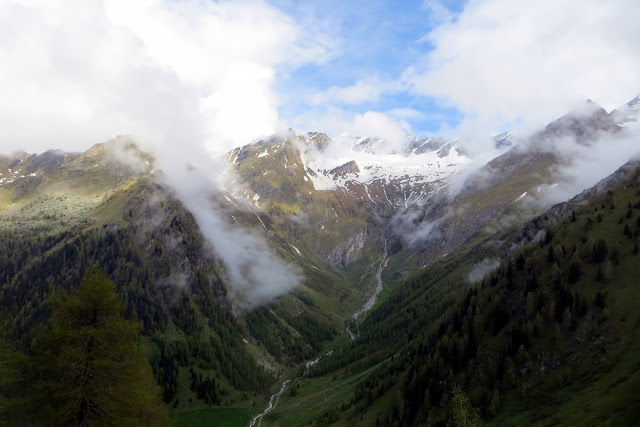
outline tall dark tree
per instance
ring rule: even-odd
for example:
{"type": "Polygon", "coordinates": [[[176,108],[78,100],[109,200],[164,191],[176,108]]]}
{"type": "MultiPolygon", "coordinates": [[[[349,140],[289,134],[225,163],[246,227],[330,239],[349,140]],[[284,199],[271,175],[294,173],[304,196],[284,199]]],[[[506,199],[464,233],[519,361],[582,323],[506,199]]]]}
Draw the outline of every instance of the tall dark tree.
{"type": "Polygon", "coordinates": [[[38,419],[52,425],[154,425],[165,424],[166,414],[160,401],[160,392],[139,341],[140,325],[123,317],[124,306],[118,299],[114,285],[103,272],[94,269],[87,274],[78,289],[73,294],[54,298],[52,318],[47,329],[36,337],[34,368],[35,378],[34,391],[38,419]]]}
{"type": "Polygon", "coordinates": [[[574,284],[578,281],[582,274],[582,270],[579,262],[577,261],[572,261],[570,265],[568,276],[568,281],[570,284],[574,284]]]}
{"type": "Polygon", "coordinates": [[[592,261],[596,263],[600,263],[604,262],[608,254],[608,250],[607,245],[605,239],[599,239],[593,250],[592,261]]]}
{"type": "Polygon", "coordinates": [[[547,256],[547,259],[549,263],[553,264],[556,260],[553,248],[553,246],[550,246],[549,249],[547,256]]]}

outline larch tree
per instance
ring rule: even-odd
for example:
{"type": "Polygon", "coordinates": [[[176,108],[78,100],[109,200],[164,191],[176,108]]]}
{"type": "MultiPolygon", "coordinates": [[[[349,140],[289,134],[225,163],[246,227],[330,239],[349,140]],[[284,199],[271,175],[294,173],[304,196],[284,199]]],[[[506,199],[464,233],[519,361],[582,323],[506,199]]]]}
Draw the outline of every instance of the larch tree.
{"type": "Polygon", "coordinates": [[[48,424],[59,425],[161,425],[166,423],[167,415],[160,399],[160,389],[154,378],[139,339],[140,324],[123,318],[124,306],[117,297],[115,286],[102,270],[92,269],[73,294],[55,297],[52,306],[52,317],[47,328],[37,335],[35,345],[33,392],[37,417],[48,424]]]}

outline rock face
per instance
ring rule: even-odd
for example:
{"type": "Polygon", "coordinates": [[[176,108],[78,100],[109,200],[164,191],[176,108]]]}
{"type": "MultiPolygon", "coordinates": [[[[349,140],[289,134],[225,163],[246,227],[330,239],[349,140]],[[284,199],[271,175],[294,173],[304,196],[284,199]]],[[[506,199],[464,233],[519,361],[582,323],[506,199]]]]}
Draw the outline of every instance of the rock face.
{"type": "Polygon", "coordinates": [[[367,233],[366,229],[361,232],[355,234],[349,238],[347,242],[341,245],[337,246],[327,258],[326,262],[333,267],[341,268],[356,260],[359,256],[365,244],[367,233]]]}
{"type": "Polygon", "coordinates": [[[317,147],[318,149],[323,150],[326,146],[330,140],[329,136],[323,133],[317,132],[309,132],[306,136],[305,141],[309,144],[317,147]]]}
{"type": "Polygon", "coordinates": [[[355,173],[356,174],[361,172],[356,162],[352,160],[344,164],[329,171],[329,174],[332,175],[345,176],[351,173],[355,173]]]}

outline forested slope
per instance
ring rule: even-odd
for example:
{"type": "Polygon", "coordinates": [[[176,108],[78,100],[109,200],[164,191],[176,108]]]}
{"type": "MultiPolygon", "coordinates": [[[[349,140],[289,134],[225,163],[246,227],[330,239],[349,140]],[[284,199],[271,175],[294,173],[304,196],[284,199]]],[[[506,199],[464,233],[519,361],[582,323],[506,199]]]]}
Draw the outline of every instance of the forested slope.
{"type": "MultiPolygon", "coordinates": [[[[1,188],[4,205],[0,215],[0,272],[1,302],[9,321],[6,327],[10,339],[22,353],[31,354],[35,330],[51,318],[51,297],[76,288],[92,266],[101,267],[116,285],[118,294],[124,305],[126,318],[142,322],[141,332],[149,362],[162,389],[162,399],[176,409],[235,405],[262,406],[282,367],[293,365],[314,356],[321,343],[335,335],[336,318],[313,306],[326,296],[310,289],[288,296],[266,310],[249,313],[234,309],[224,282],[224,268],[211,252],[193,217],[171,193],[149,177],[149,167],[141,172],[120,164],[103,161],[108,149],[101,144],[79,156],[54,155],[55,164],[44,172],[40,159],[52,157],[51,153],[26,157],[20,164],[42,174],[32,186],[24,187],[26,178],[1,188]],[[263,312],[272,317],[279,345],[262,332],[269,325],[254,322],[263,312]]],[[[313,269],[313,282],[331,289],[335,277],[313,269]]]]}
{"type": "Polygon", "coordinates": [[[270,417],[286,425],[292,412],[308,421],[390,425],[437,424],[470,416],[500,424],[545,423],[633,423],[640,411],[640,330],[638,278],[640,274],[638,239],[640,235],[640,176],[636,164],[626,167],[598,187],[509,232],[500,233],[479,244],[465,246],[395,288],[390,298],[376,308],[361,326],[358,340],[335,349],[332,356],[321,359],[295,391],[270,417]],[[495,270],[473,285],[468,282],[472,269],[493,264],[495,270]],[[303,401],[314,409],[303,415],[293,407],[303,401]],[[325,396],[323,404],[311,405],[311,396],[325,396]],[[327,388],[340,392],[325,393],[327,388]]]}

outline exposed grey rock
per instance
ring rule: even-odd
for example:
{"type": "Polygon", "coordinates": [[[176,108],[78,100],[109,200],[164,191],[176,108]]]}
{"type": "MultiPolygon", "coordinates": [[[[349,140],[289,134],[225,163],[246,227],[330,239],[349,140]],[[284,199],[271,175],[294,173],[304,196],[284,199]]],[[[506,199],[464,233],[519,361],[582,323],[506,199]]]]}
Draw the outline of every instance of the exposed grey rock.
{"type": "Polygon", "coordinates": [[[333,267],[344,267],[356,260],[359,256],[365,244],[367,233],[367,229],[355,234],[348,239],[347,242],[341,245],[337,246],[327,258],[326,262],[333,267]]]}

